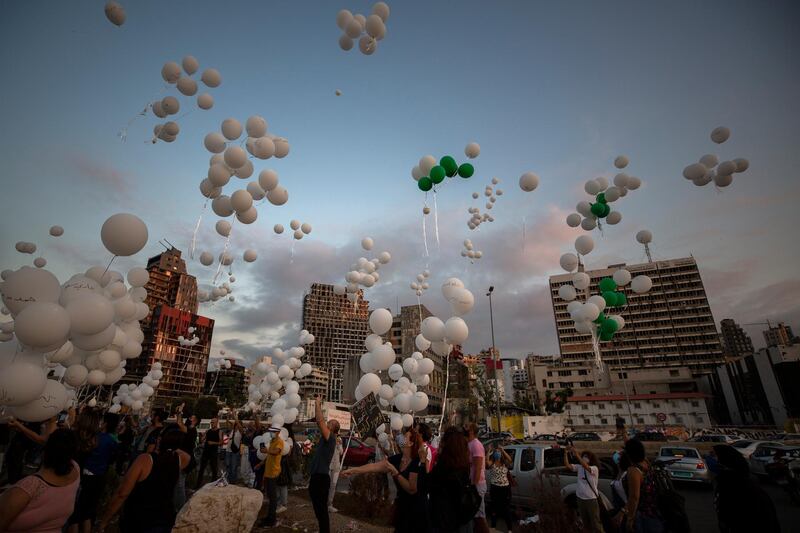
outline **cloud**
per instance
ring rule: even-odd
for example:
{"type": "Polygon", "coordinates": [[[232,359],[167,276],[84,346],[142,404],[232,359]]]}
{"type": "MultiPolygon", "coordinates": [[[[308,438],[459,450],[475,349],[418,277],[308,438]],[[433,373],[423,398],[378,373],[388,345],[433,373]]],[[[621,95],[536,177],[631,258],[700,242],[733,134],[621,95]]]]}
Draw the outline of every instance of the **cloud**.
{"type": "Polygon", "coordinates": [[[96,161],[81,153],[74,153],[67,156],[67,161],[72,167],[80,178],[92,187],[92,191],[107,197],[114,198],[118,200],[129,200],[131,196],[131,185],[128,179],[128,173],[120,170],[103,162],[96,161]]]}

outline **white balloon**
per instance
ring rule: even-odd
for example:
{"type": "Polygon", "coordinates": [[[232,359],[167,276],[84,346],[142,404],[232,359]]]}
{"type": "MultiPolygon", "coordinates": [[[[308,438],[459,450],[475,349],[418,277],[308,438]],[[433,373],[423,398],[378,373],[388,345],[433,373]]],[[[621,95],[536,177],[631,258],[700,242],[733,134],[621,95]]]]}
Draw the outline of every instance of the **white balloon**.
{"type": "Polygon", "coordinates": [[[214,259],[212,254],[206,251],[205,251],[200,254],[199,260],[201,264],[205,266],[209,266],[213,263],[214,259]]]}
{"type": "Polygon", "coordinates": [[[689,180],[693,180],[701,178],[705,175],[708,170],[704,164],[700,163],[694,163],[685,167],[683,171],[683,176],[689,180]]]}
{"type": "Polygon", "coordinates": [[[256,138],[264,137],[266,135],[268,126],[267,121],[262,117],[258,115],[253,115],[248,118],[246,122],[246,130],[249,137],[256,138]]]}
{"type": "Polygon", "coordinates": [[[413,416],[407,413],[402,415],[402,419],[403,427],[406,428],[411,427],[413,424],[413,416]]]}
{"type": "Polygon", "coordinates": [[[403,412],[408,412],[411,408],[411,401],[412,395],[407,392],[402,392],[394,397],[394,404],[398,411],[403,412]]]}
{"type": "Polygon", "coordinates": [[[736,171],[737,167],[736,163],[732,161],[723,161],[718,165],[717,170],[717,175],[731,175],[736,171]]]}
{"type": "Polygon", "coordinates": [[[381,387],[381,382],[380,377],[373,373],[369,373],[362,376],[359,382],[358,386],[365,395],[372,393],[377,394],[381,387]]]}
{"type": "Polygon", "coordinates": [[[372,312],[369,318],[369,324],[372,331],[378,335],[382,335],[388,332],[392,325],[393,318],[390,312],[386,309],[377,309],[372,312]]]}
{"type": "Polygon", "coordinates": [[[365,340],[365,346],[367,350],[371,352],[383,344],[383,341],[379,335],[373,333],[367,336],[365,340]]]}
{"type": "Polygon", "coordinates": [[[390,13],[390,9],[388,5],[384,2],[380,1],[375,4],[372,9],[372,14],[379,16],[385,24],[388,19],[390,13]]]}
{"type": "Polygon", "coordinates": [[[47,302],[54,303],[59,301],[61,288],[56,277],[48,271],[24,266],[17,270],[6,274],[5,282],[0,283],[3,303],[14,317],[30,304],[37,302],[47,302]]]}
{"type": "Polygon", "coordinates": [[[231,204],[233,208],[237,213],[241,213],[245,212],[250,209],[253,205],[253,198],[247,190],[240,189],[234,192],[231,196],[231,204]]]}
{"type": "Polygon", "coordinates": [[[615,158],[614,162],[614,166],[619,169],[622,169],[629,165],[629,158],[623,155],[620,155],[615,158]]]}
{"type": "Polygon", "coordinates": [[[719,164],[719,158],[714,154],[706,154],[700,158],[699,162],[708,168],[713,168],[719,164]]]}
{"type": "Polygon", "coordinates": [[[278,185],[267,193],[267,197],[268,201],[274,205],[278,206],[283,205],[288,201],[288,191],[283,187],[278,185]]]}
{"type": "Polygon", "coordinates": [[[261,187],[258,182],[248,182],[246,189],[251,196],[253,200],[257,201],[261,200],[265,197],[266,193],[261,187]]]}
{"type": "Polygon", "coordinates": [[[420,391],[415,393],[411,401],[411,407],[413,411],[417,412],[425,410],[428,407],[429,399],[426,393],[420,391]]]}
{"type": "Polygon", "coordinates": [[[390,420],[390,426],[393,431],[399,431],[403,429],[403,421],[402,416],[396,413],[392,413],[390,420]]]}
{"type": "Polygon", "coordinates": [[[198,89],[197,82],[191,78],[187,77],[180,77],[177,82],[177,88],[183,95],[188,96],[192,96],[196,94],[198,89]]]}
{"type": "Polygon", "coordinates": [[[117,26],[123,25],[126,19],[126,14],[124,8],[118,3],[114,1],[111,1],[106,3],[104,10],[106,16],[108,20],[117,26]]]}
{"type": "Polygon", "coordinates": [[[18,357],[15,361],[4,367],[0,373],[0,404],[10,406],[19,406],[34,401],[42,392],[45,388],[47,379],[46,375],[39,362],[35,362],[34,358],[28,358],[18,357]]]}
{"type": "Polygon", "coordinates": [[[560,298],[568,302],[574,300],[576,297],[576,293],[575,289],[572,285],[566,284],[559,287],[558,293],[560,298]]]}
{"type": "Polygon", "coordinates": [[[641,244],[647,244],[651,242],[653,237],[651,232],[648,230],[640,230],[636,235],[636,240],[641,244]]]}
{"type": "Polygon", "coordinates": [[[221,83],[221,75],[216,69],[210,68],[204,70],[201,76],[201,81],[207,86],[213,88],[218,87],[221,83]]]}
{"type": "Polygon", "coordinates": [[[307,234],[311,234],[312,228],[311,224],[307,223],[303,223],[300,228],[302,233],[307,235],[307,234]]]}
{"type": "Polygon", "coordinates": [[[420,333],[415,338],[415,347],[419,350],[424,352],[430,348],[431,342],[427,339],[426,339],[424,335],[420,333]]]}
{"type": "Polygon", "coordinates": [[[252,162],[248,158],[245,162],[243,166],[239,168],[235,171],[234,175],[241,179],[246,179],[253,175],[254,169],[252,162]]]}
{"type": "Polygon", "coordinates": [[[365,27],[367,34],[376,39],[380,40],[384,37],[386,32],[386,28],[382,18],[374,14],[367,17],[365,27]]]}
{"type": "Polygon", "coordinates": [[[194,74],[199,68],[199,63],[197,59],[190,55],[186,55],[182,60],[182,67],[185,72],[190,75],[194,74]]]}
{"type": "Polygon", "coordinates": [[[639,275],[634,278],[631,282],[631,290],[638,294],[643,294],[648,292],[652,287],[652,280],[648,276],[644,275],[639,275]]]}
{"type": "Polygon", "coordinates": [[[436,158],[431,155],[426,155],[420,159],[418,166],[423,173],[423,176],[428,176],[431,170],[437,163],[436,158]]]}
{"type": "Polygon", "coordinates": [[[231,224],[226,220],[218,220],[215,225],[216,232],[223,237],[229,237],[231,229],[231,224]]]}
{"type": "Polygon", "coordinates": [[[732,161],[736,166],[735,172],[740,173],[745,172],[749,167],[749,161],[744,158],[737,158],[732,161]]]}
{"type": "Polygon", "coordinates": [[[592,321],[598,318],[600,310],[594,303],[588,303],[588,302],[582,306],[580,310],[580,317],[585,321],[592,321]]]}
{"type": "Polygon", "coordinates": [[[245,165],[247,158],[247,154],[244,149],[238,146],[229,146],[225,149],[224,156],[224,161],[230,168],[237,169],[245,165]]]}
{"type": "Polygon", "coordinates": [[[365,55],[372,55],[376,51],[377,47],[377,40],[370,36],[365,35],[360,38],[359,43],[359,50],[365,55]]]}
{"type": "Polygon", "coordinates": [[[628,270],[624,269],[620,269],[615,271],[612,277],[614,281],[618,287],[623,287],[630,283],[631,279],[631,274],[628,270]]]}
{"type": "Polygon", "coordinates": [[[454,297],[455,293],[458,289],[464,288],[464,284],[460,279],[456,278],[449,278],[441,285],[441,290],[444,297],[448,302],[454,297]]]}
{"type": "Polygon", "coordinates": [[[108,298],[96,293],[86,292],[69,301],[66,307],[66,310],[70,317],[70,328],[73,335],[94,335],[102,332],[111,325],[115,315],[114,311],[114,307],[108,298]]]}
{"type": "Polygon", "coordinates": [[[587,180],[584,186],[584,189],[586,193],[593,196],[597,194],[602,190],[599,183],[595,180],[587,180]]]}
{"type": "Polygon", "coordinates": [[[591,334],[594,329],[595,329],[595,325],[590,321],[586,320],[583,320],[575,322],[574,326],[577,332],[583,334],[591,334]]]}
{"type": "Polygon", "coordinates": [[[480,153],[480,147],[478,143],[474,142],[471,142],[466,145],[465,150],[465,154],[468,158],[473,159],[478,157],[480,153]]]}
{"type": "Polygon", "coordinates": [[[55,380],[45,380],[43,387],[35,396],[33,400],[22,405],[18,405],[11,409],[11,414],[20,420],[31,422],[42,422],[55,416],[60,412],[67,407],[69,399],[66,389],[62,384],[55,380]]]}
{"type": "Polygon", "coordinates": [[[178,100],[173,96],[165,96],[161,101],[161,109],[169,115],[177,114],[180,109],[180,104],[178,100]]]}
{"type": "Polygon", "coordinates": [[[462,344],[467,339],[469,332],[466,322],[461,317],[450,317],[445,323],[445,336],[448,342],[452,344],[462,344]]]}
{"type": "Polygon", "coordinates": [[[627,187],[629,176],[625,173],[618,173],[613,180],[615,186],[621,189],[627,187]]]}
{"type": "Polygon", "coordinates": [[[424,338],[430,341],[440,341],[444,338],[445,332],[445,325],[441,320],[436,317],[426,317],[421,324],[421,331],[424,338]]]}
{"type": "MultiPolygon", "coordinates": [[[[207,178],[210,183],[215,187],[224,187],[230,180],[232,174],[229,168],[223,163],[215,163],[209,167],[207,178]]],[[[219,193],[215,196],[218,197],[219,193]]]]}
{"type": "Polygon", "coordinates": [[[181,67],[175,62],[171,61],[164,64],[161,71],[162,78],[168,83],[172,84],[176,83],[179,78],[181,74],[181,67]]]}
{"type": "Polygon", "coordinates": [[[607,202],[614,202],[620,198],[620,193],[619,188],[615,186],[611,186],[606,189],[604,193],[605,198],[607,202]]]}
{"type": "Polygon", "coordinates": [[[202,93],[197,98],[197,103],[198,107],[204,110],[207,110],[212,108],[214,104],[213,96],[207,93],[202,93]]]}
{"type": "Polygon", "coordinates": [[[361,242],[361,245],[364,250],[371,250],[373,247],[374,243],[373,239],[369,237],[364,237],[361,242]]]}
{"type": "Polygon", "coordinates": [[[609,184],[608,179],[602,176],[595,178],[595,182],[596,182],[601,192],[606,190],[609,184]]]}
{"type": "Polygon", "coordinates": [[[64,362],[72,356],[74,349],[73,345],[70,341],[66,341],[62,346],[55,350],[47,354],[46,353],[46,358],[52,363],[60,363],[64,362]]]}
{"type": "Polygon", "coordinates": [[[588,288],[590,284],[590,276],[584,272],[578,272],[573,275],[572,282],[574,288],[580,290],[584,290],[588,288]]]}
{"type": "Polygon", "coordinates": [[[571,214],[567,216],[566,221],[567,225],[571,227],[578,227],[581,223],[582,216],[578,213],[571,213],[571,214]]]}
{"type": "Polygon", "coordinates": [[[361,24],[355,18],[350,20],[347,24],[344,29],[346,36],[352,39],[358,38],[361,34],[363,30],[361,24]]]}
{"type": "Polygon", "coordinates": [[[337,25],[340,29],[344,30],[351,20],[353,20],[353,16],[351,12],[347,9],[343,9],[338,12],[336,20],[337,25]]]}
{"type": "Polygon", "coordinates": [[[243,260],[248,263],[253,262],[257,259],[257,253],[256,251],[251,249],[246,249],[243,255],[243,260]]]}
{"type": "Polygon", "coordinates": [[[268,137],[261,137],[256,140],[253,145],[253,155],[261,159],[268,159],[272,157],[276,154],[276,145],[274,140],[268,137]]]}
{"type": "MultiPolygon", "coordinates": [[[[639,188],[641,184],[641,179],[635,176],[630,176],[628,179],[627,189],[630,190],[635,190],[639,188]]],[[[621,196],[625,196],[622,193],[621,196]]],[[[622,190],[621,193],[623,192],[622,190]]]]}
{"type": "Polygon", "coordinates": [[[538,187],[539,183],[539,177],[535,173],[531,172],[527,172],[522,174],[519,180],[519,185],[522,190],[526,192],[530,192],[534,190],[538,187]]]}
{"type": "Polygon", "coordinates": [[[720,126],[711,131],[710,137],[712,141],[718,144],[724,143],[730,136],[730,132],[729,128],[720,126]]]}
{"type": "Polygon", "coordinates": [[[581,228],[587,231],[591,231],[597,227],[597,220],[592,217],[587,217],[582,220],[580,224],[581,228]]]}
{"type": "Polygon", "coordinates": [[[275,224],[275,225],[273,228],[274,233],[278,234],[282,234],[284,232],[284,228],[283,225],[279,224],[275,224]]]}
{"type": "Polygon", "coordinates": [[[599,310],[601,312],[606,308],[606,304],[605,300],[602,296],[598,295],[593,295],[587,299],[587,303],[591,303],[595,305],[599,310]]]}
{"type": "Polygon", "coordinates": [[[565,271],[570,272],[574,272],[578,265],[578,258],[575,254],[571,253],[566,253],[561,256],[560,261],[560,265],[565,271]]]}
{"type": "Polygon", "coordinates": [[[124,213],[120,213],[111,216],[104,223],[101,229],[101,239],[104,245],[109,252],[117,256],[130,256],[135,254],[141,250],[146,244],[148,239],[148,232],[147,227],[142,220],[133,214],[124,213]]]}
{"type": "Polygon", "coordinates": [[[274,137],[273,141],[275,145],[275,157],[280,159],[284,157],[288,154],[290,150],[290,146],[287,140],[279,137],[274,137]]]}
{"type": "Polygon", "coordinates": [[[345,34],[340,36],[338,43],[341,49],[345,51],[348,51],[352,49],[354,45],[354,42],[352,38],[345,34]]]}
{"type": "Polygon", "coordinates": [[[607,224],[611,225],[615,225],[619,223],[622,219],[622,216],[620,212],[616,211],[612,211],[606,216],[606,220],[607,224]]]}
{"type": "Polygon", "coordinates": [[[591,236],[587,235],[581,235],[576,239],[575,244],[575,248],[577,252],[581,255],[587,255],[593,250],[594,246],[594,242],[591,236]]]}

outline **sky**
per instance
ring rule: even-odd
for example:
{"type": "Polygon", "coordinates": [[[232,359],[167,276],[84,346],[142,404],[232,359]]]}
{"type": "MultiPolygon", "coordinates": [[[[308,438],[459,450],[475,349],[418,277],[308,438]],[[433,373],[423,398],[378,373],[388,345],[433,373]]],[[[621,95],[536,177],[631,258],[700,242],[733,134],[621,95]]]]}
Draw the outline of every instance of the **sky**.
{"type": "MultiPolygon", "coordinates": [[[[386,250],[394,257],[365,295],[373,308],[417,304],[409,283],[426,267],[433,275],[422,302],[444,320],[450,311],[438,288],[446,278],[458,276],[476,296],[466,351],[476,351],[491,345],[487,288],[492,286],[496,344],[505,357],[559,351],[546,279],[560,272],[558,259],[584,231],[565,225],[589,178],[614,175],[613,159],[621,153],[631,158],[627,173],[641,177],[643,186],[617,202],[623,221],[595,236],[596,248],[586,259],[588,269],[646,258],[633,236],[640,229],[652,230],[655,258],[696,257],[717,322],[727,316],[747,324],[779,319],[800,327],[797,224],[800,94],[800,6],[792,1],[554,2],[503,1],[391,2],[386,36],[372,56],[339,49],[336,15],[341,8],[369,15],[372,2],[127,1],[127,23],[115,28],[103,15],[103,2],[0,1],[0,186],[0,267],[17,268],[34,258],[14,251],[15,241],[34,241],[60,280],[110,259],[99,238],[101,223],[113,213],[131,212],[146,221],[151,239],[138,255],[113,262],[123,272],[161,251],[160,238],[187,252],[198,216],[203,215],[197,248],[218,254],[225,245],[197,187],[209,168],[202,138],[229,117],[265,116],[270,132],[288,138],[292,150],[285,159],[254,160],[256,172],[273,167],[291,196],[285,206],[260,205],[256,223],[233,228],[232,243],[235,301],[201,306],[200,313],[216,320],[212,353],[223,350],[251,361],[278,346],[291,347],[300,328],[302,296],[313,282],[341,283],[350,264],[366,253],[358,245],[365,235],[375,239],[374,253],[386,250]],[[422,208],[426,200],[409,171],[426,153],[465,161],[464,146],[473,140],[482,146],[472,179],[451,179],[437,194],[439,243],[432,215],[427,218],[428,257],[423,244],[422,208]],[[188,55],[221,72],[223,85],[211,90],[215,106],[205,112],[162,82],[161,66],[188,55]],[[750,159],[750,169],[726,188],[697,187],[682,177],[682,169],[707,153],[750,159]],[[174,143],[149,143],[157,118],[137,116],[146,104],[166,94],[179,94],[181,133],[174,143]],[[473,190],[479,192],[496,176],[504,193],[491,213],[496,220],[470,232],[466,225],[473,190]],[[300,242],[272,232],[274,223],[310,222],[314,231],[300,242]],[[519,176],[529,170],[541,176],[539,188],[527,194],[517,186],[519,176]],[[460,256],[463,240],[469,237],[484,256],[472,265],[460,256]],[[708,133],[720,124],[732,129],[730,141],[712,144],[708,133]],[[260,259],[248,265],[240,260],[244,248],[257,249],[260,259]],[[58,240],[47,235],[53,223],[66,229],[58,240]]],[[[193,260],[188,267],[203,286],[216,271],[193,260]]],[[[248,182],[234,178],[224,191],[228,195],[248,182]]],[[[758,346],[762,325],[746,327],[758,346]]]]}

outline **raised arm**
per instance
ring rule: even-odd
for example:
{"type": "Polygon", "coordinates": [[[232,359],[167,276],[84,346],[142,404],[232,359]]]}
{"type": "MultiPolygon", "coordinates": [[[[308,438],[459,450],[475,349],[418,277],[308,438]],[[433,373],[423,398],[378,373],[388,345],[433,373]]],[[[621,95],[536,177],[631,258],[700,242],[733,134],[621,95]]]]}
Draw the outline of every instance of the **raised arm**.
{"type": "Polygon", "coordinates": [[[139,480],[147,463],[152,461],[150,454],[143,454],[138,457],[125,475],[122,481],[109,502],[106,509],[99,522],[98,529],[100,532],[104,531],[111,519],[117,512],[124,503],[139,480]]]}
{"type": "Polygon", "coordinates": [[[642,479],[642,473],[637,467],[630,467],[628,470],[628,498],[626,508],[626,515],[627,521],[626,526],[628,531],[633,531],[634,529],[636,512],[640,497],[640,491],[642,479]]]}
{"type": "Polygon", "coordinates": [[[43,445],[46,441],[50,433],[40,434],[35,432],[31,430],[25,426],[17,420],[9,421],[9,425],[19,432],[27,438],[32,441],[38,444],[43,445]]]}
{"type": "Polygon", "coordinates": [[[396,472],[396,469],[389,463],[387,459],[382,460],[382,461],[374,463],[370,463],[357,467],[352,467],[342,471],[340,475],[345,478],[353,475],[373,473],[392,473],[392,471],[396,472]]]}
{"type": "Polygon", "coordinates": [[[318,394],[315,397],[315,419],[320,430],[322,438],[325,440],[328,440],[330,436],[330,430],[328,427],[323,415],[321,398],[318,394]]]}
{"type": "Polygon", "coordinates": [[[394,472],[392,473],[392,477],[396,480],[401,489],[407,493],[412,495],[417,492],[417,486],[418,474],[415,472],[410,473],[409,477],[410,478],[406,479],[397,472],[397,470],[393,468],[394,472]]]}

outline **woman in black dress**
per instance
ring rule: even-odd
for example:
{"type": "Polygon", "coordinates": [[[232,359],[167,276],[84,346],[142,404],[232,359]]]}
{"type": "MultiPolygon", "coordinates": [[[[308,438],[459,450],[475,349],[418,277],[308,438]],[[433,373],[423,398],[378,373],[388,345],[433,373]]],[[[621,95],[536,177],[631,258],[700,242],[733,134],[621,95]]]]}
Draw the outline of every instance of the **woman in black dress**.
{"type": "Polygon", "coordinates": [[[394,520],[393,520],[396,533],[425,533],[430,531],[425,494],[420,489],[422,483],[421,479],[425,474],[424,462],[427,452],[420,435],[413,429],[409,429],[404,436],[404,444],[399,454],[394,455],[383,461],[349,469],[342,471],[341,476],[348,477],[356,474],[373,473],[390,473],[397,487],[397,497],[395,501],[394,520]]]}

